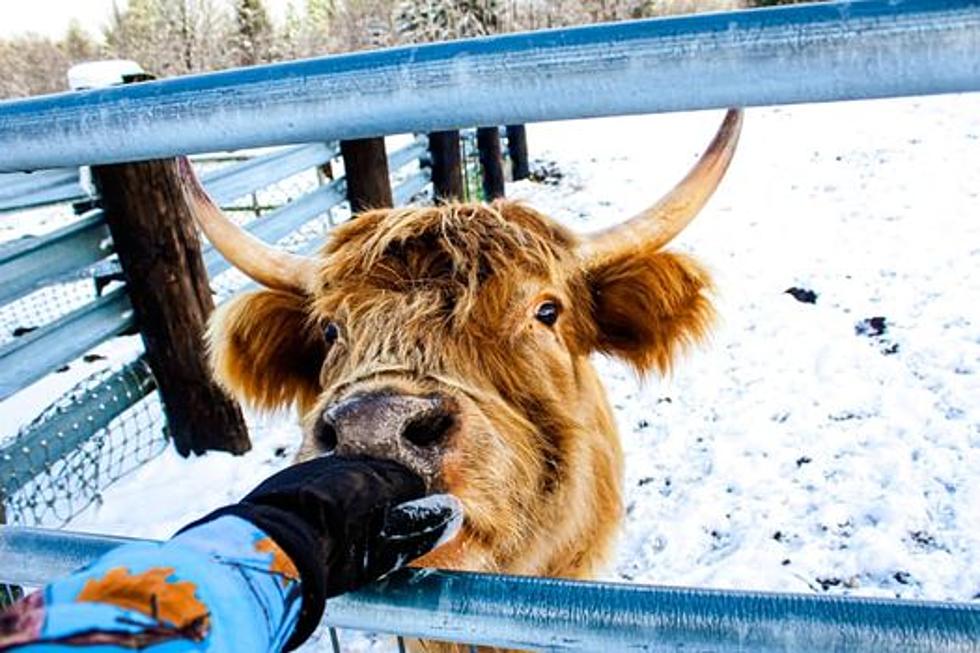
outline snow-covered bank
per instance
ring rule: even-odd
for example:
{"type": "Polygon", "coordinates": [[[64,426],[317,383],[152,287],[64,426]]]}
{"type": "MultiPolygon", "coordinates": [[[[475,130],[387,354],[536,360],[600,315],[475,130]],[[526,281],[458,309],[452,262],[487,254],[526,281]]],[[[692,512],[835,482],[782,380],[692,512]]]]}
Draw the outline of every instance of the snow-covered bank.
{"type": "MultiPolygon", "coordinates": [[[[980,206],[980,95],[749,110],[739,151],[726,181],[705,212],[675,244],[707,261],[715,272],[722,320],[712,342],[680,364],[672,378],[640,384],[616,363],[600,362],[616,407],[628,454],[629,518],[611,577],[657,583],[966,600],[980,597],[980,325],[980,223],[976,219],[980,206]]],[[[519,193],[538,206],[583,227],[629,215],[679,177],[713,131],[718,113],[544,125],[533,131],[532,150],[555,160],[566,175],[559,187],[523,187],[519,193]]]]}
{"type": "MultiPolygon", "coordinates": [[[[609,578],[655,583],[967,600],[980,598],[980,280],[980,94],[972,95],[750,110],[733,169],[703,214],[673,245],[709,263],[716,276],[721,321],[711,342],[681,361],[671,378],[640,381],[614,361],[598,360],[618,416],[627,453],[628,518],[609,578]]],[[[529,125],[532,156],[552,162],[562,175],[557,185],[521,182],[508,191],[577,228],[589,229],[629,216],[671,186],[695,160],[722,117],[718,112],[529,125]]],[[[253,452],[240,460],[216,454],[186,462],[169,452],[105,492],[104,502],[74,519],[69,528],[160,537],[213,506],[235,499],[270,472],[287,463],[299,440],[294,417],[255,420],[253,452]]]]}

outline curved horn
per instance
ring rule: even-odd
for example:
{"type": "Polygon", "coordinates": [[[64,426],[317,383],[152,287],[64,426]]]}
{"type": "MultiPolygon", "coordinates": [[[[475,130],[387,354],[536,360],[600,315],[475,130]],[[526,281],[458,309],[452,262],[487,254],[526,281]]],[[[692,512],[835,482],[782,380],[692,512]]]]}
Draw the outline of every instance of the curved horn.
{"type": "Polygon", "coordinates": [[[580,249],[589,258],[628,242],[642,243],[647,247],[658,249],[665,245],[682,231],[694,218],[712,195],[723,177],[732,159],[740,134],[743,115],[741,109],[729,109],[716,135],[700,159],[683,180],[651,207],[624,222],[583,237],[580,249]]]}
{"type": "Polygon", "coordinates": [[[236,268],[258,283],[268,288],[303,294],[308,294],[315,286],[317,265],[314,259],[282,251],[263,242],[232,222],[215,204],[201,184],[186,157],[179,157],[178,168],[192,212],[201,228],[215,248],[236,268]]]}

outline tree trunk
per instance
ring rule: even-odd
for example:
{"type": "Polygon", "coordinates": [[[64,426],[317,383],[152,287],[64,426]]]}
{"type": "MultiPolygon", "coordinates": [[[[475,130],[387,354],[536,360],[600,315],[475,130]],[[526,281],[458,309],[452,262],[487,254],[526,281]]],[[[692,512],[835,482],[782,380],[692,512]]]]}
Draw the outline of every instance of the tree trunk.
{"type": "Polygon", "coordinates": [[[225,395],[211,377],[203,337],[207,319],[214,307],[195,222],[183,194],[175,161],[170,159],[94,167],[92,173],[100,191],[107,221],[125,278],[136,319],[165,410],[169,432],[179,453],[184,456],[218,450],[241,454],[251,449],[247,429],[237,404],[225,395]]]}
{"type": "Polygon", "coordinates": [[[341,141],[341,152],[344,163],[347,188],[347,196],[351,206],[351,212],[355,214],[371,209],[392,207],[393,203],[384,138],[373,138],[341,141]]]}
{"type": "Polygon", "coordinates": [[[482,181],[485,201],[491,201],[505,196],[505,186],[499,130],[497,127],[482,127],[477,129],[477,144],[482,172],[482,181]]]}

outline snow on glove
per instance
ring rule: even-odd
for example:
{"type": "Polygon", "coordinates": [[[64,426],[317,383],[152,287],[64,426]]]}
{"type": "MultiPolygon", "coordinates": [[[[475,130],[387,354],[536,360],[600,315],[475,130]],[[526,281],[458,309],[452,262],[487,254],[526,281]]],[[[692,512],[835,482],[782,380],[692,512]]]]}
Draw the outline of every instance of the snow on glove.
{"type": "Polygon", "coordinates": [[[423,480],[399,463],[365,457],[325,456],[289,467],[266,479],[239,503],[219,509],[184,530],[224,515],[234,515],[249,520],[270,536],[285,551],[300,573],[303,591],[303,607],[295,630],[287,645],[287,650],[297,647],[314,631],[322,615],[325,599],[359,587],[418,558],[454,536],[463,520],[459,501],[449,495],[426,495],[423,480]]]}

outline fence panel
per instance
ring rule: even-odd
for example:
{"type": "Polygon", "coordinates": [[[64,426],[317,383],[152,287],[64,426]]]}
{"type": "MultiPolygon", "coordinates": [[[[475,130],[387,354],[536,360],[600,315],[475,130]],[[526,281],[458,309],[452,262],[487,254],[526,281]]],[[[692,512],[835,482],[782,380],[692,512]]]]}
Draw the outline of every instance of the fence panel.
{"type": "MultiPolygon", "coordinates": [[[[525,650],[646,651],[710,650],[716,653],[847,651],[851,653],[946,653],[975,651],[980,630],[980,605],[915,601],[659,587],[429,570],[404,570],[362,590],[329,600],[322,623],[330,626],[525,650]]],[[[6,563],[0,573],[0,581],[37,585],[68,573],[128,539],[9,527],[0,529],[0,550],[6,563]]]]}

